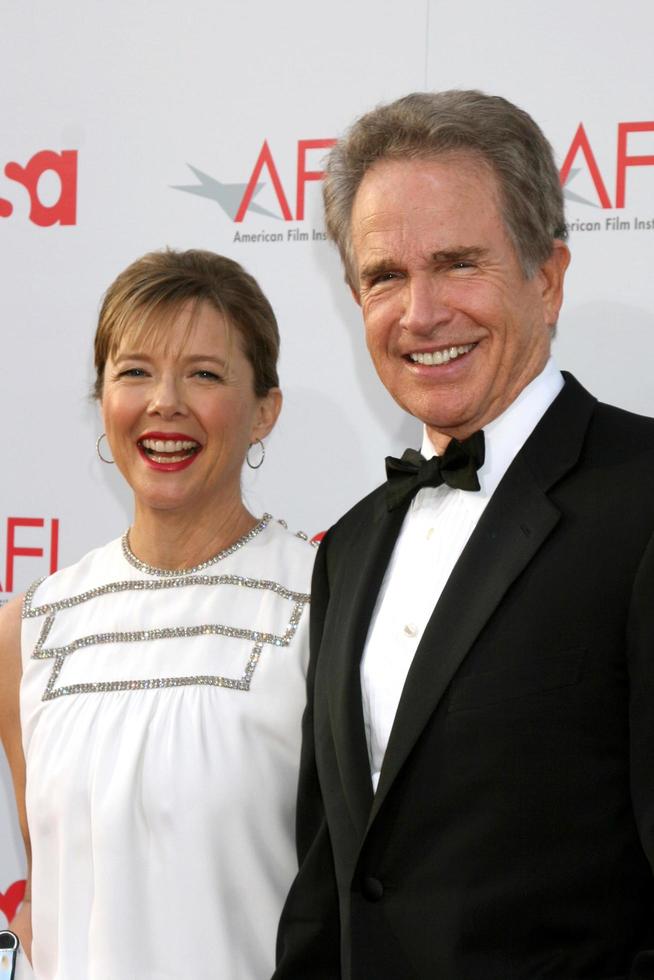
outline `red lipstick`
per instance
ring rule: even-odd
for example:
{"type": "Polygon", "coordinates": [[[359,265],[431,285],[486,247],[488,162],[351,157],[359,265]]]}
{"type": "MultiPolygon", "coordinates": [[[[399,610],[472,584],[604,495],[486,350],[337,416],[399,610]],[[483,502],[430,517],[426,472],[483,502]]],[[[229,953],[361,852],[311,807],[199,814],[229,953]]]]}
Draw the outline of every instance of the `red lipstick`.
{"type": "Polygon", "coordinates": [[[184,433],[153,431],[149,431],[142,434],[137,441],[137,448],[141,457],[150,468],[162,472],[174,472],[182,470],[190,466],[202,450],[202,446],[193,438],[184,433]],[[147,447],[143,444],[147,442],[175,442],[192,443],[191,447],[170,450],[166,451],[151,446],[147,447]]]}

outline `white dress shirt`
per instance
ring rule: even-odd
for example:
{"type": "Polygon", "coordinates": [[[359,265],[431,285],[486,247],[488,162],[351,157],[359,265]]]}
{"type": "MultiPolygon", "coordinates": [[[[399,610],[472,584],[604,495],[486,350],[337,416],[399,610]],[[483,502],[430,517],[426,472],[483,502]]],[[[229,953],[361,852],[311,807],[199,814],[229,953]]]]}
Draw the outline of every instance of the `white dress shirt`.
{"type": "MultiPolygon", "coordinates": [[[[447,581],[486,506],[512,461],[563,386],[563,378],[550,359],[542,372],[525,388],[504,413],[485,427],[485,462],[478,472],[480,491],[474,492],[453,489],[445,485],[419,490],[410,505],[385,574],[371,619],[360,668],[364,722],[373,786],[376,790],[389,737],[407,675],[424,630],[447,581]]],[[[437,455],[425,429],[421,453],[427,458],[437,455]]]]}

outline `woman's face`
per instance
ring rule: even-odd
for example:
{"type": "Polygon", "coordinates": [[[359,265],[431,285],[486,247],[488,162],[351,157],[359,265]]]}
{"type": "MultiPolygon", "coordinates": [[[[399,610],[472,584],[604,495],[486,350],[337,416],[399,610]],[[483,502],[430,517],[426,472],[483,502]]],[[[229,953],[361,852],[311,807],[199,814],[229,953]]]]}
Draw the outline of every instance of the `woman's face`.
{"type": "Polygon", "coordinates": [[[222,316],[206,302],[198,305],[189,329],[192,306],[183,307],[165,334],[144,345],[127,340],[106,363],[101,404],[105,430],[116,463],[135,494],[137,505],[154,511],[200,512],[240,503],[240,473],[249,444],[271,431],[281,407],[281,393],[275,388],[262,398],[255,396],[253,368],[241,349],[239,331],[231,329],[231,344],[222,316]]]}

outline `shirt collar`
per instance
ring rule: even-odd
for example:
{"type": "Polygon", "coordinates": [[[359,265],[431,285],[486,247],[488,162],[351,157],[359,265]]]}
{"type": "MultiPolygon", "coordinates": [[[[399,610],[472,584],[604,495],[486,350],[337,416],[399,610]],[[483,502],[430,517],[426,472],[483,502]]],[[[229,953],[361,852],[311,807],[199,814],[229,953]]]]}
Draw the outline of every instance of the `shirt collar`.
{"type": "MultiPolygon", "coordinates": [[[[563,387],[564,383],[563,377],[550,357],[541,373],[529,383],[503,413],[484,427],[485,441],[485,461],[478,473],[482,495],[489,496],[494,492],[509,466],[540,420],[563,387]]],[[[437,455],[424,427],[421,453],[426,459],[437,455]]]]}

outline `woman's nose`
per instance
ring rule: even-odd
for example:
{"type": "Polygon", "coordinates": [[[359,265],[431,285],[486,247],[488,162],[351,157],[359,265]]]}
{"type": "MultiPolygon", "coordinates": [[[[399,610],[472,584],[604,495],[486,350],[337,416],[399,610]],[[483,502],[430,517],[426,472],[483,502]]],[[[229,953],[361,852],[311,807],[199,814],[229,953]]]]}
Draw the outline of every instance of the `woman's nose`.
{"type": "Polygon", "coordinates": [[[185,413],[185,403],[181,386],[176,378],[167,375],[158,379],[154,386],[148,410],[150,414],[155,414],[165,418],[170,418],[185,413]]]}

